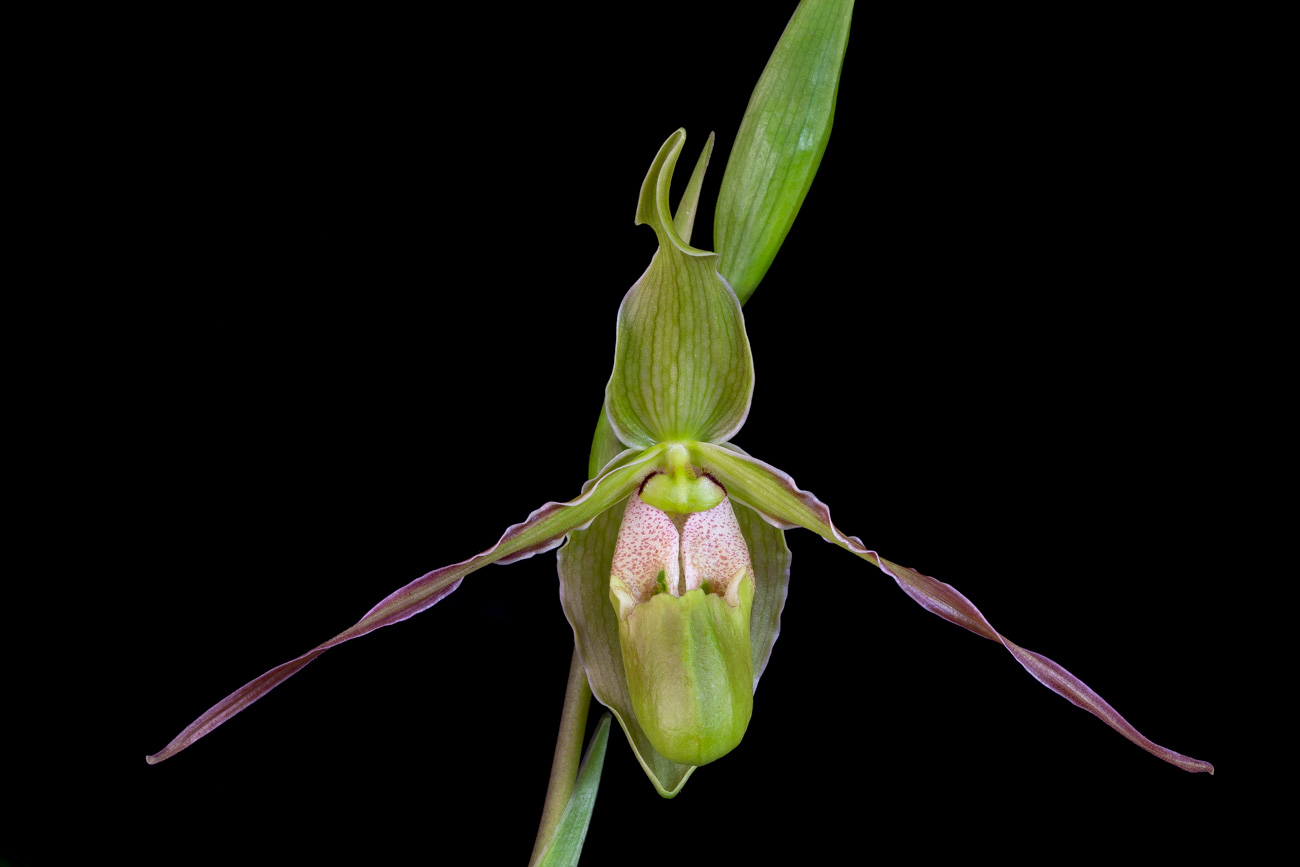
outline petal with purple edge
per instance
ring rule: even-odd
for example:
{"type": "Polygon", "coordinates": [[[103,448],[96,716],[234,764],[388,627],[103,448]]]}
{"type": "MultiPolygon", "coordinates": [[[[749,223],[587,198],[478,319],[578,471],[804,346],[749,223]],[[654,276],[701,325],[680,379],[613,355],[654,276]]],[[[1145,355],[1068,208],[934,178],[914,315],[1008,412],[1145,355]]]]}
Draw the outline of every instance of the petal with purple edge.
{"type": "Polygon", "coordinates": [[[1044,685],[1082,709],[1087,710],[1134,743],[1163,760],[1190,772],[1214,772],[1210,763],[1188,757],[1158,745],[1141,734],[1094,691],[1051,659],[1020,647],[999,634],[971,602],[952,586],[881,558],[855,537],[845,535],[833,525],[827,506],[810,493],[799,489],[788,474],[735,450],[697,443],[693,448],[694,460],[725,487],[731,499],[746,503],[774,525],[782,527],[802,526],[878,566],[923,608],[982,637],[1001,643],[1026,670],[1044,685]]]}
{"type": "Polygon", "coordinates": [[[634,457],[626,451],[610,464],[601,477],[588,483],[579,497],[566,503],[548,503],[532,513],[526,521],[509,527],[495,546],[465,561],[432,571],[390,594],[353,626],[306,653],[255,678],[207,710],[159,752],[146,758],[151,765],[164,760],[193,744],[292,676],[328,649],[378,629],[407,619],[435,605],[456,589],[466,575],[490,563],[512,563],[557,547],[568,533],[591,524],[592,520],[636,489],[662,449],[654,448],[634,457]]]}
{"type": "Polygon", "coordinates": [[[1190,772],[1214,773],[1213,764],[1192,758],[1154,743],[1143,735],[1093,690],[1057,663],[1038,653],[1024,649],[997,633],[974,605],[953,587],[916,571],[880,558],[880,568],[892,577],[910,597],[928,611],[984,637],[1001,643],[1025,669],[1041,683],[1076,706],[1091,713],[1128,739],[1157,757],[1190,772]]]}

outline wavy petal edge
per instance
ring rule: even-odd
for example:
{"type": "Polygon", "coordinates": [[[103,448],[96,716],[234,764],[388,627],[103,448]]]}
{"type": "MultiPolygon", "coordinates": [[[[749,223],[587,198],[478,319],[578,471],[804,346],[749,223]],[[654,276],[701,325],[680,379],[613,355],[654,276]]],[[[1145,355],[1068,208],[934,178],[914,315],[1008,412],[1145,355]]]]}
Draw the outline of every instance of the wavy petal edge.
{"type": "Polygon", "coordinates": [[[643,464],[652,463],[661,450],[655,447],[637,455],[629,450],[612,459],[600,477],[589,481],[578,498],[567,502],[549,502],[531,513],[525,521],[509,526],[494,546],[464,561],[431,571],[386,596],[353,626],[307,652],[258,676],[209,708],[159,752],[145,757],[148,764],[156,764],[179,753],[241,712],[331,648],[378,629],[403,621],[432,607],[457,589],[465,576],[491,563],[509,564],[557,548],[570,532],[588,526],[600,513],[624,498],[641,483],[643,464]],[[576,510],[571,516],[564,510],[576,510]]]}
{"type": "Polygon", "coordinates": [[[812,494],[798,488],[792,477],[780,470],[734,449],[698,443],[695,452],[697,461],[726,488],[729,496],[751,507],[773,525],[785,529],[800,525],[874,564],[892,578],[905,593],[927,611],[987,639],[1000,643],[1036,680],[1071,703],[1088,712],[1147,752],[1188,772],[1214,774],[1213,765],[1159,745],[1144,736],[1097,693],[1063,667],[1043,655],[1020,647],[996,631],[974,604],[952,586],[910,568],[893,564],[865,546],[858,537],[844,535],[831,521],[829,508],[812,494]]]}

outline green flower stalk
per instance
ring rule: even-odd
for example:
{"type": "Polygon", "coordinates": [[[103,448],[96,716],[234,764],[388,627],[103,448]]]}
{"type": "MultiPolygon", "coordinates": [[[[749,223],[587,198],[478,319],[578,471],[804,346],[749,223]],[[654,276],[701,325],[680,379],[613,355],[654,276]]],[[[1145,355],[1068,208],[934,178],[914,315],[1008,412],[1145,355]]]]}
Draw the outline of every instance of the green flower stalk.
{"type": "MultiPolygon", "coordinates": [[[[1213,771],[1210,765],[1156,745],[1141,735],[1093,691],[1057,664],[1004,638],[955,588],[884,558],[835,526],[825,505],[785,473],[731,444],[747,420],[754,389],[754,365],[741,307],[766,272],[803,201],[829,137],[852,2],[804,0],[792,19],[751,101],[725,173],[714,228],[716,252],[692,246],[694,218],[714,139],[709,137],[675,212],[670,206],[670,185],[687,136],[682,129],[671,134],[655,155],[640,190],[635,219],[655,232],[659,249],[618,307],[616,352],[591,450],[589,479],[574,499],[546,504],[506,530],[495,546],[459,563],[434,570],[389,595],[349,629],[243,686],[197,719],[148,762],[161,762],[192,745],[334,646],[423,612],[457,589],[463,579],[489,563],[506,564],[557,548],[561,600],[574,634],[577,662],[574,695],[580,694],[582,676],[597,700],[612,712],[654,788],[667,799],[678,794],[696,767],[718,760],[740,744],[755,708],[753,697],[775,643],[791,570],[783,531],[800,526],[879,568],[924,609],[1001,645],[1040,682],[1165,761],[1190,771],[1213,771]]],[[[578,808],[557,813],[550,827],[579,849],[585,818],[578,808]]],[[[580,790],[588,817],[600,764],[584,770],[580,790]]],[[[544,820],[535,862],[550,863],[547,852],[548,820],[544,820]]]]}

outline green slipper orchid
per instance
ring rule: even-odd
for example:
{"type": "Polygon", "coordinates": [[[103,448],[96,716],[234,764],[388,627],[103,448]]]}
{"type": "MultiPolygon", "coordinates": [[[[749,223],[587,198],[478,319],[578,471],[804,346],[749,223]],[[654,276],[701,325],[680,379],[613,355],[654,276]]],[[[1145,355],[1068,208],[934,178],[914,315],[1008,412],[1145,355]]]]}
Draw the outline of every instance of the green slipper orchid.
{"type": "Polygon", "coordinates": [[[795,217],[827,143],[852,3],[804,1],[791,23],[752,99],[724,177],[715,230],[716,253],[691,245],[694,216],[714,141],[710,135],[675,212],[670,207],[670,185],[687,136],[681,129],[669,136],[653,159],[640,191],[635,220],[656,232],[659,248],[618,309],[616,353],[591,449],[589,479],[573,500],[548,503],[505,531],[495,546],[462,562],[434,570],[389,595],[349,629],[251,681],[208,710],[148,762],[159,763],[193,744],[334,646],[416,615],[443,600],[470,574],[491,563],[506,564],[560,547],[558,565],[562,606],[573,630],[579,668],[596,699],[612,711],[651,783],[663,797],[675,797],[697,766],[720,759],[740,743],[755,709],[753,697],[777,638],[791,570],[784,530],[803,527],[877,567],[926,610],[1004,646],[1036,679],[1158,757],[1189,771],[1213,771],[1209,765],[1148,741],[1086,685],[1047,658],[1018,646],[997,632],[972,603],[951,586],[885,559],[833,524],[827,507],[785,473],[731,445],[749,413],[756,377],[741,304],[753,293],[795,217]]]}
{"type": "MultiPolygon", "coordinates": [[[[463,562],[431,572],[387,597],[349,630],[250,682],[204,714],[149,761],[158,762],[191,745],[330,648],[423,611],[453,592],[465,576],[489,563],[510,563],[570,542],[559,554],[562,599],[593,694],[615,713],[651,780],[664,796],[676,795],[696,765],[718,758],[739,741],[751,706],[735,694],[742,671],[757,684],[776,636],[788,575],[788,553],[780,530],[803,526],[877,566],[926,609],[1004,646],[1040,681],[1164,760],[1197,772],[1212,767],[1149,742],[1088,688],[1050,660],[1023,649],[998,634],[966,598],[947,585],[882,558],[833,526],[826,506],[779,471],[727,443],[742,427],[753,391],[753,368],[739,299],[717,269],[719,256],[690,246],[668,211],[668,189],[686,135],[679,129],[663,144],[643,184],[637,219],[655,229],[661,244],[648,270],[625,296],[619,315],[617,352],[607,391],[600,442],[625,444],[569,503],[548,503],[506,531],[496,546],[463,562]],[[644,530],[635,497],[675,531],[670,514],[683,516],[682,555],[697,560],[708,555],[689,544],[693,516],[734,507],[722,545],[746,552],[698,566],[684,594],[669,592],[672,602],[644,589],[634,592],[624,573],[626,558],[615,558],[621,536],[644,530]],[[689,654],[689,645],[636,634],[643,621],[654,617],[661,631],[696,632],[722,649],[712,668],[693,672],[700,680],[696,708],[662,707],[660,673],[673,667],[656,659],[689,654]],[[732,704],[727,720],[698,735],[699,747],[680,747],[682,716],[704,717],[713,701],[732,704]],[[746,625],[718,605],[751,610],[746,625]],[[751,659],[742,661],[735,648],[747,636],[751,659]],[[705,580],[716,581],[712,593],[699,589],[705,580]]],[[[655,565],[678,582],[677,564],[670,553],[655,565]]],[[[707,148],[689,188],[697,191],[707,163],[707,148]]]]}

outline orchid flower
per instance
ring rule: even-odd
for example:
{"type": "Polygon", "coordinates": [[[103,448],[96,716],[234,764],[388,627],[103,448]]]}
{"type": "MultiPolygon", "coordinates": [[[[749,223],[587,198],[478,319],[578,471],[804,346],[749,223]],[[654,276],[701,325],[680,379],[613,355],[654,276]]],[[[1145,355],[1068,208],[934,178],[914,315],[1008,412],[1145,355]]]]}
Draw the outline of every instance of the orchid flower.
{"type": "MultiPolygon", "coordinates": [[[[670,207],[670,186],[687,137],[682,129],[671,134],[656,153],[640,189],[635,222],[654,231],[659,249],[617,309],[617,347],[590,454],[588,479],[574,497],[544,504],[502,534],[497,544],[463,561],[433,570],[386,596],[349,629],[254,679],[209,709],[148,761],[162,762],[194,744],[332,648],[438,605],[485,565],[506,565],[558,548],[560,597],[575,640],[575,660],[561,741],[581,738],[588,694],[611,711],[654,789],[664,798],[676,797],[698,766],[721,759],[742,741],[751,716],[762,711],[752,701],[776,642],[791,573],[785,530],[805,529],[881,571],[923,609],[1003,647],[1033,678],[1155,756],[1184,770],[1213,772],[1212,766],[1151,742],[1067,669],[1001,635],[979,609],[951,585],[890,561],[834,524],[829,507],[782,470],[732,444],[749,415],[756,379],[742,308],[766,273],[802,204],[828,141],[853,3],[803,0],[755,91],[726,169],[714,224],[714,251],[692,246],[694,221],[714,138],[708,138],[677,208],[670,207]]],[[[577,773],[573,751],[562,769],[558,747],[555,815],[539,836],[538,858],[564,820],[577,773]]],[[[594,798],[594,779],[585,770],[573,797],[594,798]]],[[[598,778],[604,735],[587,762],[598,778]]]]}

